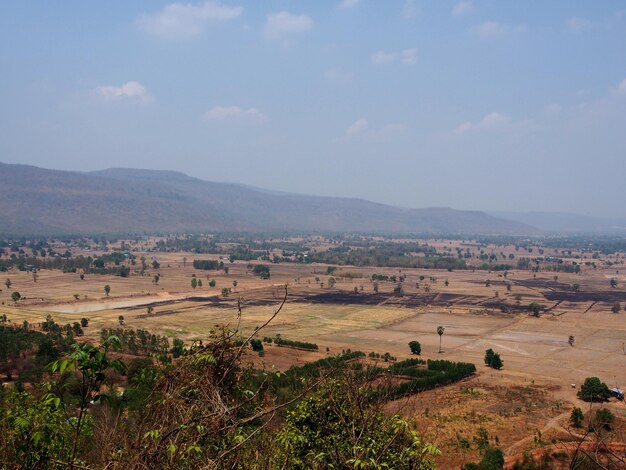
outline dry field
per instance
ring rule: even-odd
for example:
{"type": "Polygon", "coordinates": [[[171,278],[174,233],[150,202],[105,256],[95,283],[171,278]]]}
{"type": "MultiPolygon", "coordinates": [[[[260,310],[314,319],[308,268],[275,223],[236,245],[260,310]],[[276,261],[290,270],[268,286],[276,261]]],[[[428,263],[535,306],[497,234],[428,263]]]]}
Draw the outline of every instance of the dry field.
{"type": "MultiPolygon", "coordinates": [[[[598,376],[610,386],[626,387],[626,312],[611,313],[615,301],[626,307],[626,279],[613,268],[583,269],[581,275],[542,273],[512,270],[505,279],[502,273],[469,270],[449,272],[440,270],[342,267],[335,275],[338,284],[329,289],[325,265],[271,264],[271,280],[262,280],[252,274],[244,261],[230,264],[230,272],[193,270],[192,259],[218,259],[214,256],[181,253],[158,254],[160,283],[153,283],[154,270],[125,278],[91,274],[80,280],[79,275],[41,270],[35,283],[31,273],[14,271],[0,274],[0,314],[6,314],[13,323],[41,323],[49,313],[59,323],[79,321],[83,317],[90,318],[85,337],[97,340],[101,327],[118,327],[118,316],[123,314],[127,328],[141,328],[189,341],[205,338],[217,325],[226,324],[248,333],[265,321],[280,302],[284,284],[288,284],[289,298],[282,312],[264,332],[263,337],[281,334],[284,338],[314,342],[321,346],[317,353],[268,346],[263,365],[282,369],[346,349],[392,353],[399,358],[409,357],[408,341],[419,340],[423,357],[474,362],[480,373],[463,383],[424,393],[397,406],[418,420],[428,439],[468,460],[474,453],[459,447],[460,436],[470,440],[481,425],[499,438],[499,445],[511,455],[545,444],[547,437],[531,437],[548,426],[552,431],[566,422],[573,403],[581,406],[575,394],[580,383],[588,376],[598,376]],[[392,282],[379,282],[379,292],[375,292],[369,277],[374,273],[405,276],[403,296],[394,296],[392,282]],[[485,349],[492,348],[501,354],[505,366],[501,372],[488,369],[482,364],[485,349]],[[539,318],[531,317],[525,307],[535,301],[546,308],[539,318]],[[9,299],[14,290],[27,298],[16,305],[9,299]],[[441,355],[436,327],[445,326],[441,355]],[[191,289],[192,273],[204,282],[202,287],[191,289]],[[236,298],[242,298],[242,316],[238,324],[236,298]],[[223,286],[233,290],[228,298],[220,296],[223,286]],[[618,288],[608,286],[611,276],[619,279],[618,288]],[[571,292],[570,284],[580,284],[580,293],[571,292]],[[105,283],[112,287],[108,298],[103,291],[105,283]],[[4,288],[5,277],[11,278],[11,289],[4,288]],[[575,337],[574,347],[567,342],[570,335],[575,337]],[[217,284],[212,289],[207,284],[213,278],[217,284]]],[[[609,405],[620,418],[626,417],[626,404],[612,401],[609,405]]],[[[443,469],[457,462],[442,460],[443,469]]]]}

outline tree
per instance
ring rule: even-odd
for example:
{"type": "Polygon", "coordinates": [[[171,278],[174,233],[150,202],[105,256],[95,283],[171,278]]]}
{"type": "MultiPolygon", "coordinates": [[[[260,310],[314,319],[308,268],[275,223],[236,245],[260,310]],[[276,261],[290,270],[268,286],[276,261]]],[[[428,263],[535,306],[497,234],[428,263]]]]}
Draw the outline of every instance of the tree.
{"type": "Polygon", "coordinates": [[[198,285],[198,280],[195,276],[191,278],[191,286],[194,290],[198,285]]]}
{"type": "Polygon", "coordinates": [[[491,348],[486,350],[484,358],[484,361],[487,366],[498,370],[503,367],[503,362],[499,354],[499,353],[494,352],[491,348]]]}
{"type": "Polygon", "coordinates": [[[615,420],[615,416],[609,409],[605,408],[600,408],[596,413],[594,421],[596,431],[602,428],[607,430],[611,430],[611,426],[615,420]]]}
{"type": "Polygon", "coordinates": [[[574,346],[575,338],[573,335],[570,335],[568,339],[568,341],[569,345],[573,347],[574,346]]]}
{"type": "Polygon", "coordinates": [[[183,355],[184,353],[184,341],[178,338],[174,338],[173,341],[173,346],[171,349],[172,357],[177,358],[183,355]]]}
{"type": "Polygon", "coordinates": [[[596,402],[601,402],[607,400],[611,395],[607,385],[601,381],[598,377],[587,377],[582,385],[580,390],[577,394],[578,397],[585,401],[596,402]]]}
{"type": "Polygon", "coordinates": [[[251,346],[253,351],[258,352],[260,352],[264,350],[264,348],[261,340],[259,339],[252,339],[250,340],[250,344],[251,346]]]}
{"type": "Polygon", "coordinates": [[[333,277],[329,277],[328,282],[328,286],[329,288],[333,288],[334,287],[336,283],[336,279],[333,277]]]}
{"type": "Polygon", "coordinates": [[[82,317],[80,322],[82,327],[84,328],[88,326],[89,320],[90,319],[82,317]]]}
{"type": "Polygon", "coordinates": [[[581,428],[584,420],[584,415],[582,409],[577,407],[574,407],[571,414],[569,419],[570,423],[573,427],[580,428],[581,428]]]}
{"type": "Polygon", "coordinates": [[[12,284],[11,280],[8,277],[5,281],[5,285],[7,289],[11,289],[10,288],[12,284]]]}
{"type": "Polygon", "coordinates": [[[619,313],[622,309],[620,303],[616,302],[612,307],[611,310],[613,313],[619,313]]]}
{"type": "Polygon", "coordinates": [[[16,303],[22,298],[21,294],[18,292],[16,291],[11,294],[11,299],[16,303]]]}
{"type": "Polygon", "coordinates": [[[213,279],[212,278],[209,282],[209,286],[211,287],[215,287],[216,285],[216,281],[213,279]]]}
{"type": "Polygon", "coordinates": [[[500,370],[503,366],[503,362],[500,357],[499,353],[494,353],[490,366],[491,367],[495,369],[500,370]]]}
{"type": "Polygon", "coordinates": [[[156,274],[158,275],[154,275],[153,280],[154,284],[157,285],[158,285],[160,279],[160,275],[156,274]]]}
{"type": "Polygon", "coordinates": [[[123,315],[119,315],[118,318],[119,325],[124,325],[124,321],[125,319],[123,315]]]}
{"type": "Polygon", "coordinates": [[[538,317],[543,307],[541,304],[534,302],[530,304],[529,303],[528,309],[532,314],[533,316],[538,317]]]}
{"type": "Polygon", "coordinates": [[[373,290],[376,294],[377,293],[379,292],[379,286],[378,282],[373,282],[373,290]]]}
{"type": "Polygon", "coordinates": [[[611,278],[610,283],[611,288],[616,288],[618,284],[618,282],[616,278],[611,278]]]}
{"type": "Polygon", "coordinates": [[[437,326],[437,333],[439,336],[440,340],[439,349],[439,353],[442,353],[441,347],[442,337],[444,333],[445,329],[445,327],[443,326],[437,326]]]}
{"type": "Polygon", "coordinates": [[[186,267],[187,259],[188,258],[184,257],[182,258],[183,264],[183,266],[186,267]]]}
{"type": "Polygon", "coordinates": [[[485,353],[484,360],[485,365],[490,366],[491,363],[493,359],[493,357],[495,353],[490,347],[489,349],[487,349],[485,353]]]}
{"type": "Polygon", "coordinates": [[[238,283],[238,281],[237,280],[233,280],[232,284],[234,289],[236,290],[238,283]]]}
{"type": "Polygon", "coordinates": [[[423,443],[411,426],[398,415],[386,417],[380,401],[371,400],[368,393],[364,393],[359,383],[331,380],[297,404],[293,410],[287,412],[284,427],[278,432],[277,441],[279,447],[274,455],[272,468],[308,469],[315,468],[377,468],[430,470],[435,466],[428,458],[441,452],[434,447],[423,443]]]}
{"type": "Polygon", "coordinates": [[[408,343],[408,344],[412,354],[420,355],[421,353],[421,344],[417,341],[412,341],[408,343]]]}
{"type": "Polygon", "coordinates": [[[104,291],[106,296],[108,297],[111,290],[111,288],[108,284],[104,286],[104,291]]]}
{"type": "Polygon", "coordinates": [[[230,289],[225,287],[223,289],[222,287],[221,293],[223,297],[228,297],[229,293],[230,293],[230,289]]]}
{"type": "MultiPolygon", "coordinates": [[[[112,370],[121,374],[125,372],[125,365],[120,359],[110,360],[107,355],[109,348],[113,347],[119,348],[121,344],[119,338],[113,335],[105,340],[101,347],[95,347],[88,344],[73,344],[73,352],[65,359],[52,362],[49,367],[51,373],[63,373],[67,371],[75,371],[81,378],[79,387],[77,391],[78,405],[78,413],[75,419],[68,421],[74,430],[72,448],[67,468],[73,468],[79,446],[79,440],[85,435],[82,431],[84,426],[88,407],[93,403],[99,403],[102,398],[99,392],[107,376],[106,371],[112,370]]],[[[65,403],[65,393],[60,391],[56,397],[61,403],[65,403]]],[[[67,409],[69,404],[64,404],[62,408],[67,409]]]]}

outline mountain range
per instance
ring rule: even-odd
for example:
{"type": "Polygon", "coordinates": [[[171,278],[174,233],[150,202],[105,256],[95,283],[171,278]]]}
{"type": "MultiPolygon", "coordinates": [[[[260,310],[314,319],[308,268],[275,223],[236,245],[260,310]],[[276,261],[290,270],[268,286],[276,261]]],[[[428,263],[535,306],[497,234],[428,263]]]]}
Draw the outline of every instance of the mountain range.
{"type": "Polygon", "coordinates": [[[541,231],[529,224],[476,211],[466,211],[440,207],[409,209],[353,198],[310,196],[264,190],[238,184],[205,181],[179,172],[130,169],[110,169],[93,172],[59,171],[24,165],[0,163],[0,233],[12,235],[113,234],[146,233],[185,233],[205,231],[250,232],[360,232],[446,234],[491,234],[536,235],[541,231]]]}

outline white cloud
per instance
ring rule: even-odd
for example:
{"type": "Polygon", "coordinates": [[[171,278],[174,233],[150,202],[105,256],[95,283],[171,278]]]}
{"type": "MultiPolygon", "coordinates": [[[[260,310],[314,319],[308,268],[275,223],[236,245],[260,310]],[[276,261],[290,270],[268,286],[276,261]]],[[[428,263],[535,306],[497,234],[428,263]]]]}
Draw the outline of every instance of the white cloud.
{"type": "Polygon", "coordinates": [[[347,136],[355,136],[355,135],[363,133],[364,131],[368,129],[369,125],[367,120],[363,118],[361,118],[353,123],[347,130],[346,133],[347,136]]]}
{"type": "Polygon", "coordinates": [[[203,116],[204,121],[221,122],[231,122],[248,123],[258,125],[263,124],[267,121],[267,117],[256,108],[251,108],[245,109],[238,106],[216,106],[207,111],[203,116]]]}
{"type": "Polygon", "coordinates": [[[358,5],[359,4],[361,0],[342,0],[337,6],[342,9],[347,9],[352,8],[358,5]]]}
{"type": "Polygon", "coordinates": [[[498,22],[492,21],[488,21],[474,27],[474,30],[479,36],[487,38],[488,37],[495,37],[504,35],[513,32],[520,33],[527,32],[528,28],[526,24],[519,24],[515,26],[506,25],[498,22]]]}
{"type": "Polygon", "coordinates": [[[267,19],[264,28],[265,36],[271,39],[278,39],[286,35],[305,32],[311,30],[313,27],[314,22],[308,15],[295,15],[284,11],[273,14],[267,15],[267,19]]]}
{"type": "Polygon", "coordinates": [[[582,18],[578,18],[574,17],[568,19],[566,23],[568,30],[575,32],[583,32],[588,31],[594,28],[594,23],[588,19],[582,18]]]}
{"type": "Polygon", "coordinates": [[[621,81],[617,88],[617,93],[622,96],[626,96],[626,79],[625,79],[621,81]]]}
{"type": "Polygon", "coordinates": [[[402,51],[396,52],[391,52],[379,51],[371,55],[371,59],[372,63],[376,65],[382,65],[391,63],[398,62],[402,63],[406,65],[413,65],[416,63],[417,51],[417,48],[406,49],[402,51]]]}
{"type": "Polygon", "coordinates": [[[235,18],[241,15],[243,8],[239,6],[229,7],[210,0],[200,4],[191,4],[173,3],[166,6],[158,12],[141,15],[137,20],[138,27],[146,32],[166,39],[187,38],[199,35],[203,32],[208,22],[213,21],[223,21],[235,18]]]}
{"type": "Polygon", "coordinates": [[[474,10],[473,1],[469,0],[465,0],[460,2],[456,4],[452,10],[452,14],[456,16],[464,15],[465,14],[469,13],[474,10]]]}
{"type": "Polygon", "coordinates": [[[378,128],[371,128],[368,121],[364,118],[360,118],[348,127],[345,135],[349,138],[358,138],[361,140],[372,142],[387,142],[396,136],[404,132],[406,128],[404,125],[396,123],[391,123],[378,128]]]}
{"type": "Polygon", "coordinates": [[[96,87],[96,93],[103,98],[109,100],[129,99],[134,100],[143,104],[146,104],[154,100],[152,97],[147,91],[145,87],[140,83],[136,81],[130,81],[118,86],[108,85],[96,87]]]}
{"type": "Polygon", "coordinates": [[[351,73],[344,71],[340,69],[330,69],[324,72],[324,77],[327,81],[334,82],[346,83],[352,81],[353,77],[351,73]]]}
{"type": "Polygon", "coordinates": [[[493,130],[503,129],[511,123],[511,118],[504,114],[497,112],[491,112],[485,116],[479,121],[474,123],[470,121],[465,122],[458,126],[456,130],[457,133],[465,133],[470,131],[493,130]]]}

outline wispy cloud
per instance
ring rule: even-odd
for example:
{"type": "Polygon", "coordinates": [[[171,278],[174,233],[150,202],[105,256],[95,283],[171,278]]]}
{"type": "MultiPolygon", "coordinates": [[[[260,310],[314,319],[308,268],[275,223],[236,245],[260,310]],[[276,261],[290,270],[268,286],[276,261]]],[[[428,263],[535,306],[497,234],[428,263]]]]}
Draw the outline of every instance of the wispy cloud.
{"type": "Polygon", "coordinates": [[[578,33],[582,32],[589,31],[595,28],[595,23],[587,19],[583,18],[576,17],[572,17],[567,20],[566,25],[568,30],[572,32],[576,32],[578,33]]]}
{"type": "Polygon", "coordinates": [[[378,128],[372,128],[366,118],[360,118],[349,126],[345,134],[347,138],[354,139],[358,138],[373,142],[387,142],[393,138],[403,133],[407,129],[404,125],[396,123],[391,123],[378,128]]]}
{"type": "Polygon", "coordinates": [[[202,33],[209,22],[230,20],[241,15],[243,8],[239,6],[227,6],[211,1],[198,4],[191,4],[173,3],[154,13],[142,14],[137,20],[137,25],[145,32],[166,39],[188,38],[196,36],[202,33]]]}
{"type": "Polygon", "coordinates": [[[207,111],[203,116],[203,120],[210,122],[228,122],[245,123],[257,125],[263,124],[268,121],[267,117],[256,108],[251,108],[245,109],[238,106],[216,106],[207,111]]]}
{"type": "Polygon", "coordinates": [[[464,15],[473,11],[474,8],[473,1],[469,0],[465,0],[467,1],[462,1],[458,3],[453,7],[452,12],[453,15],[458,16],[464,15]]]}
{"type": "Polygon", "coordinates": [[[527,32],[528,28],[526,24],[520,24],[513,26],[493,21],[487,21],[473,28],[474,32],[480,36],[485,38],[501,36],[511,33],[520,33],[527,32]]]}
{"type": "Polygon", "coordinates": [[[347,9],[352,8],[358,5],[359,4],[361,0],[342,0],[337,6],[338,8],[343,9],[347,9]]]}
{"type": "Polygon", "coordinates": [[[401,17],[406,21],[412,20],[419,14],[419,10],[416,4],[415,0],[406,0],[401,11],[401,17]]]}
{"type": "Polygon", "coordinates": [[[146,104],[152,102],[153,98],[142,84],[136,81],[129,81],[120,86],[106,85],[96,87],[96,93],[105,100],[131,100],[142,104],[146,104]]]}
{"type": "Polygon", "coordinates": [[[511,118],[504,114],[495,111],[486,115],[479,121],[475,122],[467,121],[458,126],[456,130],[457,133],[464,133],[472,131],[489,130],[493,130],[502,129],[508,126],[511,122],[511,118]]]}
{"type": "Polygon", "coordinates": [[[314,22],[309,16],[303,14],[301,15],[296,15],[284,11],[268,15],[264,28],[265,35],[270,39],[279,39],[291,34],[307,32],[313,28],[314,22]]]}
{"type": "Polygon", "coordinates": [[[396,52],[391,52],[379,51],[371,55],[371,59],[372,63],[376,65],[381,65],[393,63],[398,62],[402,63],[406,65],[413,65],[416,63],[417,53],[417,48],[410,48],[402,51],[396,52]]]}
{"type": "Polygon", "coordinates": [[[618,95],[622,96],[626,96],[626,77],[625,79],[621,81],[617,87],[617,91],[618,95]]]}

